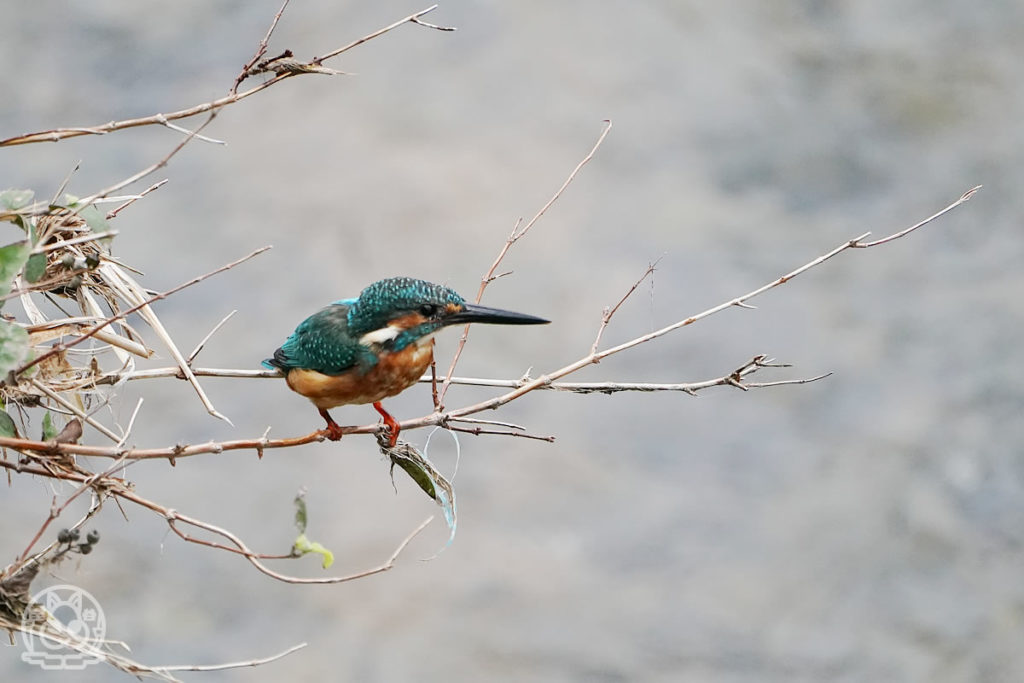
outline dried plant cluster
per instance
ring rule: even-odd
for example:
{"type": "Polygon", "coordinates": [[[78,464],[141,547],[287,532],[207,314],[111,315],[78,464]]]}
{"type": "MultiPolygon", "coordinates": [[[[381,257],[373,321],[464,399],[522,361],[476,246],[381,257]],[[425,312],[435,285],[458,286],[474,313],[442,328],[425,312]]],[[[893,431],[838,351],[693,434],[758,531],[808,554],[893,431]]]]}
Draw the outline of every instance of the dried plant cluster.
{"type": "MultiPolygon", "coordinates": [[[[29,239],[3,248],[14,258],[26,257],[7,297],[19,299],[28,323],[22,329],[28,334],[19,341],[9,341],[3,357],[22,362],[1,367],[8,379],[1,391],[8,415],[19,420],[5,420],[7,436],[17,436],[12,428],[17,422],[27,434],[25,407],[45,405],[51,410],[83,421],[117,444],[123,443],[126,435],[102,424],[95,414],[110,398],[110,387],[97,384],[105,370],[132,371],[136,358],[149,358],[153,353],[144,336],[125,319],[130,310],[177,362],[182,375],[190,381],[209,412],[217,414],[190,369],[189,364],[149,304],[152,296],[136,279],[140,272],[114,258],[108,248],[115,234],[96,205],[78,205],[73,200],[64,207],[53,202],[41,208],[35,203],[8,213],[25,229],[29,239]],[[88,335],[90,344],[70,342],[88,335]]],[[[42,429],[41,440],[48,440],[56,436],[52,429],[42,429]]]]}
{"type": "MultiPolygon", "coordinates": [[[[208,399],[198,378],[211,375],[246,380],[279,376],[274,371],[193,367],[193,361],[211,335],[187,355],[182,353],[153,310],[154,303],[238,265],[266,250],[267,246],[161,293],[148,290],[140,281],[140,272],[113,256],[109,246],[118,233],[111,226],[121,210],[163,185],[163,180],[134,195],[115,195],[164,167],[186,145],[194,141],[218,142],[200,134],[219,110],[291,77],[307,74],[341,74],[322,62],[408,23],[443,31],[454,30],[422,21],[435,5],[305,63],[288,50],[270,59],[266,56],[269,39],[289,2],[285,0],[255,52],[223,98],[174,112],[92,126],[55,129],[0,140],[0,147],[64,139],[148,125],[163,125],[182,132],[184,137],[163,159],[112,186],[80,200],[65,194],[63,186],[50,201],[40,201],[28,190],[8,190],[0,193],[0,219],[21,227],[25,237],[0,249],[0,296],[7,306],[0,324],[0,391],[5,411],[0,413],[0,467],[9,475],[70,482],[72,493],[44,502],[40,528],[27,531],[26,545],[16,559],[0,571],[0,628],[43,634],[71,649],[99,657],[123,672],[174,680],[174,671],[195,671],[261,664],[294,652],[305,644],[263,659],[213,666],[150,667],[127,658],[115,643],[86,643],[31,605],[31,584],[41,570],[71,553],[88,554],[95,542],[76,542],[76,535],[107,501],[133,504],[161,516],[180,540],[239,555],[269,578],[295,584],[342,583],[389,570],[408,543],[433,519],[426,520],[399,542],[391,556],[378,565],[353,574],[309,578],[289,575],[271,568],[267,561],[295,559],[311,552],[322,556],[325,569],[330,564],[330,551],[305,536],[305,509],[301,494],[296,500],[298,537],[292,548],[280,553],[258,553],[232,531],[172,509],[137,492],[125,477],[127,466],[155,458],[175,464],[181,458],[231,450],[252,450],[261,456],[268,449],[290,448],[323,440],[322,432],[271,440],[266,433],[256,438],[144,448],[128,444],[139,406],[126,425],[117,425],[104,410],[124,381],[177,377],[189,381],[210,415],[224,419],[208,399]],[[53,528],[72,502],[83,496],[92,502],[87,512],[58,533],[53,528]],[[159,348],[175,360],[172,367],[136,369],[136,360],[149,358],[159,348]],[[206,118],[192,131],[171,122],[202,115],[206,118]],[[268,79],[241,92],[241,83],[262,73],[268,79]],[[13,298],[22,305],[22,316],[9,315],[13,298]],[[37,426],[29,417],[44,414],[37,426]]],[[[638,391],[696,392],[720,385],[745,389],[812,382],[825,376],[754,383],[748,377],[761,370],[788,367],[760,354],[716,378],[686,383],[567,382],[562,379],[607,357],[631,349],[733,307],[751,308],[749,301],[845,251],[879,246],[911,233],[968,200],[979,188],[973,188],[940,212],[900,232],[870,242],[863,234],[757,289],[615,346],[601,348],[602,335],[621,306],[655,270],[653,264],[597,319],[594,343],[571,363],[533,378],[497,379],[455,377],[455,366],[468,337],[468,326],[444,375],[423,378],[433,386],[433,408],[429,414],[401,423],[403,431],[431,425],[473,434],[491,434],[553,441],[553,436],[532,434],[523,425],[472,416],[500,407],[536,390],[559,390],[580,393],[638,391]],[[444,402],[449,385],[458,383],[501,388],[501,394],[471,405],[447,408],[444,402]]],[[[455,528],[454,489],[414,446],[401,441],[396,448],[380,447],[391,462],[407,472],[441,506],[453,536],[455,528]]],[[[498,269],[507,252],[525,236],[595,154],[612,127],[607,121],[593,147],[531,221],[517,223],[482,278],[475,302],[479,303],[488,284],[503,274],[498,269]]],[[[343,428],[347,434],[381,434],[380,424],[343,428]]]]}

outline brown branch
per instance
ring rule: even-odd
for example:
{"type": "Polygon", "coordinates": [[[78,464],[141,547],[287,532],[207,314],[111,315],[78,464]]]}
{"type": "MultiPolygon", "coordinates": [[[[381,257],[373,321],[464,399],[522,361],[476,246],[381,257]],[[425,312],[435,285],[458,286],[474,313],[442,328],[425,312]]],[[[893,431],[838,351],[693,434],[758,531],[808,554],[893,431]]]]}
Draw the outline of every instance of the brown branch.
{"type": "MultiPolygon", "coordinates": [[[[80,455],[121,458],[131,461],[155,459],[168,459],[173,466],[178,458],[237,450],[256,450],[260,457],[267,450],[293,447],[321,441],[327,437],[319,430],[303,436],[281,439],[257,438],[153,448],[129,449],[79,444],[59,444],[12,437],[0,437],[0,447],[13,449],[23,452],[46,455],[80,455]]],[[[534,388],[542,390],[557,390],[581,393],[614,393],[624,391],[679,391],[692,394],[715,386],[732,385],[743,389],[806,383],[823,379],[827,374],[812,378],[754,384],[741,382],[742,378],[764,367],[787,367],[774,364],[765,355],[758,355],[739,368],[721,377],[701,382],[668,384],[626,383],[568,383],[550,382],[534,388]]],[[[551,441],[554,437],[523,434],[519,432],[491,430],[473,427],[453,427],[452,422],[472,422],[466,416],[494,407],[487,401],[475,406],[427,416],[401,423],[402,430],[433,426],[439,426],[475,434],[502,434],[551,441]]],[[[458,378],[460,383],[482,386],[505,387],[520,390],[535,384],[537,380],[526,378],[518,380],[497,380],[458,378]]],[[[342,427],[344,434],[377,434],[384,428],[379,424],[342,427]]],[[[487,420],[487,424],[521,430],[518,425],[487,420]]],[[[195,369],[196,374],[203,375],[203,369],[195,369]]]]}
{"type": "Polygon", "coordinates": [[[259,44],[257,50],[251,60],[245,64],[236,79],[230,90],[230,94],[236,94],[239,85],[250,75],[250,71],[264,55],[266,52],[269,41],[280,19],[291,0],[285,0],[273,18],[267,32],[259,44]]]}
{"type": "Polygon", "coordinates": [[[279,653],[270,656],[243,661],[212,665],[186,665],[154,666],[153,669],[164,672],[177,671],[216,671],[257,666],[269,663],[283,658],[308,646],[304,641],[279,653]]]}
{"type": "Polygon", "coordinates": [[[556,437],[552,435],[536,435],[522,432],[514,431],[487,429],[480,427],[458,427],[450,424],[444,427],[451,431],[470,434],[475,436],[486,435],[495,435],[516,437],[543,441],[551,443],[555,442],[556,437]]]}
{"type": "MultiPolygon", "coordinates": [[[[245,91],[237,92],[236,87],[226,96],[188,108],[168,113],[160,113],[148,116],[111,122],[94,126],[59,128],[31,133],[0,140],[0,147],[45,142],[54,142],[69,138],[87,135],[100,135],[130,128],[151,125],[165,125],[169,121],[178,120],[217,110],[223,107],[231,105],[291,77],[298,75],[303,71],[284,71],[270,79],[245,91]]],[[[312,61],[317,64],[382,35],[405,23],[415,23],[432,27],[424,22],[415,21],[420,17],[434,10],[437,4],[374,32],[312,61]]]]}
{"type": "Polygon", "coordinates": [[[83,208],[89,206],[99,199],[128,186],[166,166],[173,157],[195,138],[214,120],[218,112],[215,108],[203,123],[195,129],[189,132],[167,155],[155,163],[133,175],[109,187],[83,199],[79,200],[78,207],[75,212],[79,211],[83,208]]]}
{"type": "Polygon", "coordinates": [[[851,248],[869,248],[883,244],[901,238],[914,231],[924,226],[969,200],[984,186],[978,185],[963,193],[959,199],[955,202],[927,218],[912,226],[901,231],[871,242],[854,244],[851,248]]]}
{"type": "Polygon", "coordinates": [[[165,178],[155,183],[145,190],[132,197],[106,214],[106,219],[110,220],[116,217],[121,211],[140,199],[152,192],[158,189],[168,182],[170,180],[165,178]]]}
{"type": "Polygon", "coordinates": [[[314,65],[320,65],[325,61],[341,54],[394,29],[406,23],[415,23],[430,28],[445,31],[454,31],[456,28],[438,26],[419,21],[419,18],[435,10],[439,6],[436,4],[425,9],[410,15],[387,26],[328,53],[322,56],[312,59],[310,63],[314,65]]]}
{"type": "MultiPolygon", "coordinates": [[[[482,278],[475,300],[476,303],[480,303],[486,288],[491,282],[502,275],[495,276],[496,270],[512,246],[526,234],[558,199],[572,182],[583,167],[592,160],[597,151],[612,128],[611,120],[606,120],[603,130],[587,155],[579,162],[556,192],[526,224],[520,229],[521,218],[517,223],[489,269],[482,278]]],[[[468,338],[470,326],[466,325],[459,340],[445,377],[449,378],[453,375],[457,364],[468,338]]],[[[436,412],[443,412],[443,401],[451,382],[447,378],[440,390],[435,406],[436,412]]]]}
{"type": "Polygon", "coordinates": [[[596,353],[603,334],[615,314],[624,303],[651,274],[652,276],[655,271],[658,260],[649,265],[641,277],[636,280],[630,288],[620,299],[614,306],[604,309],[601,322],[595,339],[591,348],[591,354],[596,353]]]}
{"type": "Polygon", "coordinates": [[[233,552],[242,556],[261,572],[279,581],[296,584],[333,584],[347,582],[383,572],[391,569],[398,557],[411,541],[432,521],[433,517],[426,519],[403,539],[386,561],[375,567],[348,575],[327,577],[297,577],[274,571],[264,564],[260,559],[282,559],[295,557],[291,555],[278,555],[268,556],[254,552],[235,534],[221,527],[188,516],[144,498],[133,492],[123,488],[113,491],[114,495],[156,512],[163,516],[174,533],[187,542],[214,547],[233,552]],[[177,521],[212,533],[228,540],[234,547],[214,543],[193,537],[178,528],[177,521]]]}
{"type": "Polygon", "coordinates": [[[97,482],[106,479],[117,470],[126,465],[123,456],[103,472],[90,475],[82,481],[80,485],[60,506],[52,505],[48,515],[37,532],[15,562],[16,567],[25,562],[29,555],[33,546],[37,543],[51,523],[56,520],[73,501],[86,491],[91,489],[95,486],[99,487],[97,503],[94,507],[97,511],[102,502],[102,486],[98,486],[97,482]]]}
{"type": "MultiPolygon", "coordinates": [[[[907,234],[911,230],[905,230],[868,244],[861,241],[871,233],[866,233],[839,246],[831,251],[752,291],[672,324],[602,351],[591,353],[559,369],[532,380],[514,390],[488,400],[444,413],[438,413],[401,424],[401,429],[410,429],[427,425],[443,423],[445,419],[462,416],[500,407],[532,391],[551,385],[554,381],[613,355],[653,340],[734,306],[744,306],[747,301],[787,282],[799,275],[821,264],[848,249],[867,248],[884,244],[907,234]]],[[[941,211],[912,227],[916,229],[964,203],[972,197],[981,186],[977,186],[966,192],[956,201],[941,211]]]]}

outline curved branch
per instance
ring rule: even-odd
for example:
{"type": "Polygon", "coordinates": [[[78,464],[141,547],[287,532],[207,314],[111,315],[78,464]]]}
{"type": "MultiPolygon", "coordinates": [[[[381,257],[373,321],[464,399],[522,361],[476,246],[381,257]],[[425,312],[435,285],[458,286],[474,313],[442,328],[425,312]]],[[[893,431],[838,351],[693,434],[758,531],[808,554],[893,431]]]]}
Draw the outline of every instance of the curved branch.
{"type": "MultiPolygon", "coordinates": [[[[212,101],[169,113],[159,113],[148,116],[105,123],[101,125],[59,128],[11,137],[0,141],[0,147],[45,142],[56,142],[64,139],[87,135],[100,135],[130,128],[151,125],[167,125],[169,121],[184,119],[231,105],[293,76],[316,71],[284,70],[268,80],[245,91],[237,92],[237,85],[244,79],[242,75],[252,75],[252,66],[248,63],[228,95],[212,101]]],[[[326,54],[311,61],[315,65],[384,34],[406,23],[412,23],[441,30],[453,30],[446,27],[438,27],[417,20],[437,8],[435,4],[326,54]]],[[[276,17],[267,36],[266,41],[280,17],[280,12],[276,17]]],[[[261,42],[264,52],[266,46],[261,42]]],[[[258,51],[259,57],[264,53],[258,51]]]]}

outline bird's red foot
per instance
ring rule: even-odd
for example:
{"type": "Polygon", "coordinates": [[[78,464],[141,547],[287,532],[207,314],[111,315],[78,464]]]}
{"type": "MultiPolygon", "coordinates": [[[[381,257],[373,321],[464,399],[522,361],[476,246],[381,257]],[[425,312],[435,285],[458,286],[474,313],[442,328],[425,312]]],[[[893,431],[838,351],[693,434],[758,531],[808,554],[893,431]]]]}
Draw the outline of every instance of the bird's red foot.
{"type": "Polygon", "coordinates": [[[325,409],[319,409],[320,415],[324,418],[327,423],[326,429],[320,430],[328,440],[337,441],[341,439],[343,435],[342,427],[336,423],[325,409]]]}
{"type": "Polygon", "coordinates": [[[388,432],[388,442],[389,448],[393,448],[397,445],[398,436],[401,430],[398,422],[383,408],[382,404],[378,401],[373,403],[373,406],[382,417],[388,432]]]}

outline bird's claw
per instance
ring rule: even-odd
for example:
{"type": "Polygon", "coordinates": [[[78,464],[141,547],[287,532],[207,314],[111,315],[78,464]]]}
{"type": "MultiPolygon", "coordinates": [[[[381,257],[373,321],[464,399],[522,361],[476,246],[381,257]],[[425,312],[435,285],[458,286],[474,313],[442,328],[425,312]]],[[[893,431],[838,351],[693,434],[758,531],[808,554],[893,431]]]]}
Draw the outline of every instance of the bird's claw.
{"type": "Polygon", "coordinates": [[[320,430],[321,434],[331,441],[337,441],[341,439],[344,433],[341,427],[336,423],[331,423],[324,429],[320,430]]]}

